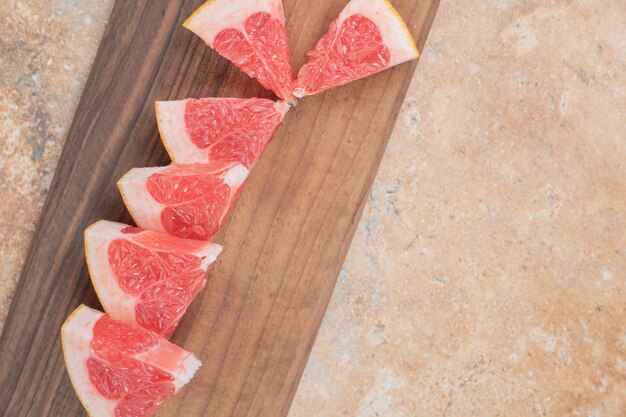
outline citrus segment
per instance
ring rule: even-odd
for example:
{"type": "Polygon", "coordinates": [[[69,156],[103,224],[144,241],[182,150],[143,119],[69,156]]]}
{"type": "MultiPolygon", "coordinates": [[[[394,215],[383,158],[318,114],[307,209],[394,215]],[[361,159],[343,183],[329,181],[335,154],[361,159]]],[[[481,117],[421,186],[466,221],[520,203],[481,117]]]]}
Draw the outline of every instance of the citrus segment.
{"type": "Polygon", "coordinates": [[[86,257],[92,281],[105,311],[114,318],[131,324],[138,325],[166,337],[171,335],[185,312],[199,291],[204,287],[208,270],[220,254],[222,247],[214,243],[177,238],[164,233],[133,228],[123,224],[106,221],[101,221],[88,228],[85,232],[86,257]]]}
{"type": "Polygon", "coordinates": [[[62,343],[66,366],[74,388],[83,405],[91,417],[148,417],[153,415],[165,400],[189,382],[201,364],[195,356],[151,332],[115,320],[108,315],[82,305],[66,320],[61,330],[62,343]]]}
{"type": "Polygon", "coordinates": [[[266,89],[271,90],[281,99],[289,102],[293,100],[293,74],[283,8],[281,0],[210,0],[201,6],[183,25],[203,39],[208,45],[233,63],[252,78],[256,78],[266,89]]]}
{"type": "Polygon", "coordinates": [[[418,52],[414,42],[404,22],[387,0],[352,0],[331,25],[329,30],[318,43],[313,51],[309,53],[310,59],[300,70],[296,81],[294,95],[299,98],[317,93],[379,72],[391,67],[418,57],[418,52]]]}
{"type": "Polygon", "coordinates": [[[159,102],[156,103],[156,113],[162,140],[174,163],[239,162],[248,169],[252,168],[267,145],[278,127],[283,121],[290,106],[285,103],[262,99],[206,98],[159,102]]]}
{"type": "Polygon", "coordinates": [[[118,183],[123,198],[131,214],[139,226],[145,229],[165,232],[173,236],[186,239],[209,240],[220,231],[239,193],[240,188],[247,177],[249,171],[239,163],[212,163],[208,164],[182,164],[156,168],[139,168],[131,170],[118,183]]]}

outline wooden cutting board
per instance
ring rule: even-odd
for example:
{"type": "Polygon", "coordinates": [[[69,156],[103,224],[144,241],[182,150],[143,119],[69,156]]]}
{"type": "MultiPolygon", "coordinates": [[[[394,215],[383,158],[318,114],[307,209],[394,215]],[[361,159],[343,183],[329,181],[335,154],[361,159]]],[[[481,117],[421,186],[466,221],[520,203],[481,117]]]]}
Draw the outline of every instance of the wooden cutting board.
{"type": "MultiPolygon", "coordinates": [[[[416,61],[303,101],[291,111],[250,178],[224,232],[216,240],[226,248],[212,272],[206,290],[198,297],[173,338],[175,342],[198,355],[205,363],[193,381],[179,394],[168,401],[158,416],[286,416],[364,206],[414,70],[416,61]]],[[[195,36],[180,25],[203,1],[121,0],[116,2],[72,125],[17,292],[0,341],[0,415],[8,417],[68,417],[85,415],[66,374],[58,330],[68,314],[82,302],[99,308],[89,280],[83,252],[83,229],[100,218],[130,222],[114,183],[131,167],[169,164],[157,132],[153,101],[208,96],[239,97],[270,96],[255,83],[202,44],[195,36]]],[[[284,0],[294,64],[296,70],[348,0],[284,0]]],[[[405,18],[421,50],[438,6],[439,0],[393,0],[400,14],[405,18]]]]}

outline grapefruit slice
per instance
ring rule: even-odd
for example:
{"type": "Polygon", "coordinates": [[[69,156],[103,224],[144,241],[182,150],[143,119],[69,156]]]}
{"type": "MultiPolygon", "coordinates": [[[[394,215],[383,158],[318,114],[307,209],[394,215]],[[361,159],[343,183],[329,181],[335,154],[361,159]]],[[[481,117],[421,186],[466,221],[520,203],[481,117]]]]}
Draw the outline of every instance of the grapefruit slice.
{"type": "Polygon", "coordinates": [[[251,77],[256,79],[267,89],[272,91],[280,98],[288,102],[293,101],[293,74],[283,8],[281,0],[209,0],[197,10],[183,25],[204,40],[207,45],[229,60],[251,77]]]}
{"type": "Polygon", "coordinates": [[[186,351],[153,333],[115,320],[108,315],[81,305],[72,314],[63,325],[61,331],[62,344],[67,370],[78,397],[91,417],[148,417],[153,415],[164,401],[190,381],[201,363],[192,353],[186,351]]]}
{"type": "Polygon", "coordinates": [[[221,246],[213,243],[177,238],[161,232],[149,231],[109,221],[100,221],[85,230],[85,248],[87,262],[93,284],[105,311],[114,318],[133,325],[137,325],[169,338],[194,298],[206,283],[207,272],[222,250],[221,246]]]}
{"type": "Polygon", "coordinates": [[[209,164],[183,164],[154,168],[137,168],[130,171],[117,183],[125,203],[136,223],[143,229],[159,231],[181,238],[207,241],[216,235],[224,224],[228,214],[238,196],[240,188],[247,177],[249,171],[239,163],[213,163],[209,164]]]}
{"type": "Polygon", "coordinates": [[[408,29],[399,14],[387,0],[352,0],[331,25],[329,30],[309,54],[309,62],[300,69],[295,86],[294,95],[299,98],[317,93],[371,75],[407,61],[415,59],[420,55],[408,29]]]}
{"type": "Polygon", "coordinates": [[[239,162],[247,168],[251,169],[267,145],[289,109],[289,104],[263,99],[206,98],[175,101],[156,102],[157,119],[163,143],[174,163],[239,162]]]}

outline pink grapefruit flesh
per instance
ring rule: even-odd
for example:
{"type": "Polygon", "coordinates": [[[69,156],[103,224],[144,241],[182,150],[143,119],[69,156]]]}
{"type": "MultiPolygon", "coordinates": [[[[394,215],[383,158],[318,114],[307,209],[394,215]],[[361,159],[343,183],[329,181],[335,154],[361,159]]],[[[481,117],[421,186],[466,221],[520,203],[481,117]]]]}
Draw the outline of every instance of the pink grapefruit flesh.
{"type": "Polygon", "coordinates": [[[100,221],[85,230],[85,251],[91,279],[105,311],[113,318],[148,329],[164,337],[169,338],[194,298],[206,283],[207,272],[222,250],[220,245],[207,242],[177,238],[162,232],[148,231],[109,221],[100,221]]]}
{"type": "Polygon", "coordinates": [[[210,0],[203,4],[183,25],[204,40],[206,44],[228,59],[252,78],[256,78],[265,88],[274,92],[279,98],[288,102],[293,101],[293,74],[283,8],[281,0],[210,0]]]}
{"type": "Polygon", "coordinates": [[[67,369],[74,388],[83,405],[91,417],[148,417],[153,415],[165,400],[189,382],[201,364],[195,356],[154,333],[141,328],[128,325],[100,312],[82,305],[76,309],[63,325],[61,332],[63,350],[67,369]]]}
{"type": "Polygon", "coordinates": [[[160,231],[181,238],[207,241],[211,239],[220,231],[239,193],[240,188],[247,177],[249,171],[239,163],[211,163],[209,164],[181,164],[155,168],[137,168],[130,171],[117,183],[128,209],[136,222],[142,229],[160,231]]]}
{"type": "Polygon", "coordinates": [[[162,140],[174,163],[186,164],[193,163],[226,162],[237,162],[249,169],[253,167],[271,139],[278,126],[282,123],[290,105],[265,99],[206,98],[172,101],[156,102],[157,119],[162,140]]]}
{"type": "Polygon", "coordinates": [[[295,85],[294,95],[299,98],[321,92],[379,72],[396,65],[417,58],[419,54],[412,38],[403,20],[387,0],[351,0],[337,19],[331,25],[329,30],[318,43],[313,51],[309,53],[310,61],[300,69],[295,85]]]}

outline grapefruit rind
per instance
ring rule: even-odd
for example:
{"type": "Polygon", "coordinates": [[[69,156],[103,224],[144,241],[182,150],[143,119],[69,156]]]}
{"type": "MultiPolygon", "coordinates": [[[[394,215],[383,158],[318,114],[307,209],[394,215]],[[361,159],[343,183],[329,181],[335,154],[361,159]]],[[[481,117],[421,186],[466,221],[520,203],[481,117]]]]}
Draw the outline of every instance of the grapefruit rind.
{"type": "MultiPolygon", "coordinates": [[[[162,223],[160,214],[167,206],[156,201],[150,193],[147,187],[148,180],[152,175],[165,171],[174,165],[151,168],[136,168],[132,169],[119,180],[117,184],[123,200],[131,216],[137,225],[144,229],[157,231],[167,233],[167,231],[162,223]]],[[[249,171],[242,165],[238,163],[231,163],[229,168],[225,173],[221,174],[224,183],[235,189],[241,187],[249,175],[249,171]]],[[[206,165],[208,170],[211,164],[198,164],[201,165],[206,165]]],[[[229,213],[224,213],[224,217],[228,214],[229,213]]]]}
{"type": "MultiPolygon", "coordinates": [[[[381,33],[383,43],[388,49],[390,53],[390,60],[387,69],[419,57],[419,52],[414,40],[405,22],[397,11],[388,0],[351,0],[342,11],[336,21],[337,26],[340,28],[344,21],[350,17],[356,15],[361,15],[372,21],[377,27],[381,33]]],[[[296,88],[294,91],[294,96],[300,98],[317,93],[308,91],[304,88],[296,88]]]]}
{"type": "Polygon", "coordinates": [[[88,314],[90,309],[81,304],[66,320],[61,329],[61,343],[67,370],[71,382],[80,401],[90,417],[102,417],[114,415],[115,403],[104,398],[91,383],[87,372],[84,366],[91,355],[90,350],[90,343],[93,337],[92,329],[99,317],[88,314]],[[72,331],[75,327],[79,331],[72,331]]]}
{"type": "MultiPolygon", "coordinates": [[[[419,58],[420,54],[419,50],[415,41],[405,21],[400,14],[390,2],[389,0],[384,0],[389,8],[389,9],[395,16],[399,24],[399,25],[394,28],[395,33],[398,38],[404,38],[407,56],[404,62],[419,58]]],[[[397,65],[396,63],[391,65],[397,65]]]]}
{"type": "Polygon", "coordinates": [[[285,19],[281,0],[209,0],[197,9],[183,24],[184,27],[190,30],[204,40],[207,45],[213,47],[215,38],[219,33],[225,29],[232,28],[242,30],[245,20],[252,14],[258,12],[266,12],[275,17],[278,17],[284,23],[285,19]]]}
{"type": "Polygon", "coordinates": [[[166,232],[160,220],[159,214],[166,206],[159,203],[151,196],[147,188],[147,183],[148,179],[151,175],[165,171],[169,167],[155,167],[153,168],[136,168],[132,169],[119,180],[117,185],[123,200],[131,216],[137,225],[144,229],[166,232]]]}
{"type": "MultiPolygon", "coordinates": [[[[124,322],[137,325],[135,311],[139,296],[134,296],[125,292],[121,289],[109,262],[108,249],[111,243],[116,239],[128,240],[138,245],[145,246],[132,238],[136,235],[129,235],[122,232],[129,225],[102,220],[92,225],[85,230],[85,253],[90,276],[97,295],[104,309],[111,317],[124,322]]],[[[202,249],[187,253],[202,258],[200,268],[206,272],[215,261],[223,249],[220,245],[209,242],[203,242],[202,249]]],[[[143,233],[159,233],[151,231],[144,231],[143,233]]],[[[168,236],[173,241],[180,239],[168,236]]],[[[147,249],[157,249],[152,246],[147,249]]]]}
{"type": "MultiPolygon", "coordinates": [[[[94,325],[105,314],[81,304],[65,321],[61,329],[61,338],[63,354],[70,379],[77,395],[90,417],[109,417],[114,416],[117,402],[103,397],[93,385],[90,380],[86,364],[88,359],[93,356],[91,346],[94,325]]],[[[132,357],[170,373],[174,379],[172,383],[177,391],[190,381],[202,364],[192,353],[186,351],[162,338],[159,338],[157,344],[148,350],[132,357]]]]}
{"type": "Polygon", "coordinates": [[[210,0],[198,8],[182,25],[196,34],[209,46],[228,59],[251,77],[256,79],[267,89],[272,91],[281,98],[289,102],[296,102],[293,92],[293,74],[285,24],[286,23],[282,0],[210,0]],[[276,44],[281,46],[280,54],[273,54],[266,56],[260,52],[268,47],[259,48],[250,38],[250,32],[246,29],[249,18],[261,15],[271,15],[272,21],[279,22],[281,34],[279,39],[275,34],[270,37],[264,38],[271,44],[276,44]],[[250,57],[238,62],[235,55],[226,52],[224,48],[226,44],[233,46],[229,40],[225,44],[220,41],[221,34],[232,35],[234,30],[246,39],[244,43],[251,47],[250,52],[257,58],[250,61],[250,57]],[[264,69],[258,69],[257,64],[264,69]],[[284,40],[282,37],[284,30],[284,40]]]}
{"type": "Polygon", "coordinates": [[[348,17],[359,14],[364,16],[373,21],[380,31],[382,36],[384,45],[388,48],[391,54],[389,65],[390,67],[415,59],[419,57],[419,52],[412,36],[405,22],[388,0],[352,0],[341,13],[339,17],[339,24],[343,23],[348,17]]]}
{"type": "Polygon", "coordinates": [[[129,323],[135,323],[135,297],[120,291],[114,274],[107,259],[99,254],[107,253],[109,243],[97,237],[99,228],[104,224],[109,222],[101,221],[87,228],[84,233],[85,251],[87,265],[90,277],[97,296],[101,303],[105,311],[118,320],[129,323]]]}
{"type": "Polygon", "coordinates": [[[179,100],[177,101],[160,101],[155,104],[157,123],[161,139],[173,163],[183,163],[206,162],[207,158],[207,150],[199,148],[193,143],[187,131],[185,123],[185,113],[186,105],[188,100],[179,100]]]}
{"type": "MultiPolygon", "coordinates": [[[[186,109],[189,99],[184,100],[170,101],[159,101],[155,103],[157,123],[161,139],[173,163],[179,164],[202,163],[210,162],[209,157],[210,147],[202,149],[195,145],[188,133],[185,121],[186,109]]],[[[284,101],[278,101],[274,103],[274,109],[284,118],[292,106],[284,101]]],[[[229,101],[233,99],[219,98],[213,98],[214,101],[229,101]]]]}

